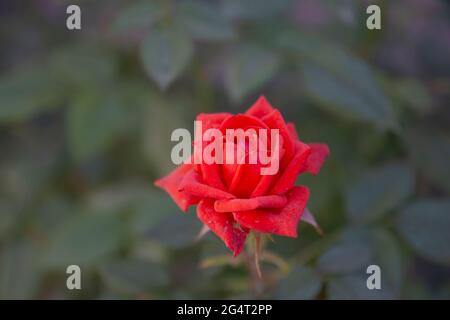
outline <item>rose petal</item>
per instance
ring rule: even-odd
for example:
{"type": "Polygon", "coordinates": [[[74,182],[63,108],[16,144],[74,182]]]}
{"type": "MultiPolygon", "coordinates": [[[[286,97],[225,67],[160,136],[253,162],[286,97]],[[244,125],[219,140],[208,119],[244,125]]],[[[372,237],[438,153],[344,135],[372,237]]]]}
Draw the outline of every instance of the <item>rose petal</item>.
{"type": "Polygon", "coordinates": [[[232,117],[232,114],[223,112],[224,113],[201,113],[197,115],[196,120],[198,121],[202,121],[202,131],[205,131],[210,128],[219,128],[225,119],[232,117]]]}
{"type": "Polygon", "coordinates": [[[242,164],[238,165],[233,179],[229,189],[229,191],[238,197],[246,198],[249,197],[258,184],[261,178],[260,169],[262,165],[254,164],[242,164]]]}
{"type": "MultiPolygon", "coordinates": [[[[261,172],[260,172],[262,165],[258,163],[253,164],[249,163],[250,161],[250,157],[248,150],[244,150],[245,154],[245,159],[244,163],[240,164],[236,163],[229,164],[225,163],[222,167],[222,171],[225,182],[228,187],[228,191],[233,194],[239,197],[245,198],[249,197],[258,184],[261,178],[261,172]]],[[[234,149],[235,160],[237,160],[236,154],[237,156],[239,146],[235,144],[234,149]]],[[[256,150],[252,150],[252,154],[258,160],[257,154],[256,157],[255,155],[256,150]]],[[[225,155],[226,153],[225,149],[224,151],[225,155]]]]}
{"type": "Polygon", "coordinates": [[[272,185],[273,183],[280,176],[277,174],[273,175],[267,175],[261,176],[260,180],[255,188],[252,192],[251,197],[254,197],[261,196],[265,195],[272,185]]]}
{"type": "Polygon", "coordinates": [[[313,176],[318,174],[323,163],[330,153],[328,146],[325,144],[314,143],[309,145],[311,149],[311,153],[310,153],[300,171],[300,173],[307,172],[311,173],[313,176]]]}
{"type": "Polygon", "coordinates": [[[243,114],[237,114],[230,117],[223,121],[219,129],[225,134],[227,129],[241,129],[245,130],[250,128],[254,128],[256,130],[261,128],[264,129],[269,129],[265,122],[260,119],[256,117],[243,114]]]}
{"type": "Polygon", "coordinates": [[[202,163],[199,167],[201,172],[202,178],[205,183],[206,184],[218,189],[222,190],[226,189],[221,177],[219,165],[215,163],[211,164],[202,163]]]}
{"type": "Polygon", "coordinates": [[[155,186],[156,186],[166,191],[180,208],[182,210],[186,212],[190,205],[197,204],[200,200],[199,198],[178,190],[181,182],[185,176],[191,172],[194,172],[193,167],[194,169],[194,164],[183,164],[178,167],[169,174],[163,178],[159,179],[154,182],[155,186]]]}
{"type": "MultiPolygon", "coordinates": [[[[215,164],[208,164],[203,161],[198,167],[200,170],[203,180],[206,184],[225,191],[225,187],[221,178],[219,165],[215,164]]],[[[232,114],[228,113],[202,113],[196,116],[196,120],[202,122],[202,138],[204,132],[208,129],[214,128],[218,129],[225,119],[232,117],[232,114]]],[[[203,146],[203,150],[207,146],[209,142],[204,141],[203,146]]]]}
{"type": "Polygon", "coordinates": [[[191,170],[190,172],[185,175],[181,182],[179,186],[179,190],[197,197],[219,199],[230,199],[235,197],[227,192],[210,186],[203,183],[202,182],[199,175],[195,170],[191,170]]]}
{"type": "Polygon", "coordinates": [[[197,209],[197,214],[200,220],[205,224],[218,236],[223,240],[225,244],[233,253],[235,257],[241,252],[244,246],[247,235],[247,232],[240,228],[235,226],[235,221],[231,213],[222,213],[214,211],[214,200],[209,199],[205,199],[199,202],[197,209]]]}
{"type": "Polygon", "coordinates": [[[246,112],[245,114],[248,115],[256,117],[261,118],[270,113],[273,109],[273,108],[265,97],[265,96],[261,95],[258,99],[246,112]]]}
{"type": "Polygon", "coordinates": [[[295,141],[299,140],[299,136],[296,129],[295,124],[291,122],[289,122],[288,124],[287,122],[287,127],[293,141],[295,141]]]}
{"type": "Polygon", "coordinates": [[[219,200],[215,201],[214,205],[214,209],[218,212],[231,212],[246,211],[264,208],[281,208],[286,205],[287,201],[285,196],[273,195],[266,196],[256,197],[248,199],[241,199],[219,200]]]}
{"type": "Polygon", "coordinates": [[[311,151],[311,148],[307,145],[297,140],[296,147],[296,152],[294,156],[272,188],[270,192],[272,194],[280,194],[284,193],[290,189],[294,184],[298,175],[299,175],[300,171],[311,151]]]}
{"type": "Polygon", "coordinates": [[[287,203],[285,207],[279,210],[257,210],[237,212],[234,213],[234,217],[237,222],[243,226],[260,232],[268,233],[291,237],[297,237],[297,226],[305,207],[309,197],[309,191],[306,187],[300,186],[298,187],[294,187],[287,195],[287,203]]]}
{"type": "Polygon", "coordinates": [[[288,128],[285,121],[280,112],[275,108],[273,111],[262,118],[262,119],[270,129],[278,129],[280,135],[283,139],[283,147],[285,148],[285,152],[284,156],[281,160],[281,168],[285,167],[291,160],[295,153],[295,142],[292,138],[288,128]]]}
{"type": "MultiPolygon", "coordinates": [[[[280,168],[278,168],[278,172],[275,174],[268,175],[270,174],[262,175],[260,178],[258,183],[253,190],[251,194],[251,197],[256,197],[265,195],[269,190],[275,181],[279,178],[280,174],[280,168]]],[[[283,157],[285,152],[285,150],[282,144],[282,139],[281,142],[280,151],[278,154],[278,159],[273,159],[273,161],[278,161],[280,166],[280,161],[279,159],[283,157]]],[[[266,168],[271,165],[269,164],[265,166],[266,168]]],[[[260,171],[261,173],[261,169],[260,167],[260,171]]]]}

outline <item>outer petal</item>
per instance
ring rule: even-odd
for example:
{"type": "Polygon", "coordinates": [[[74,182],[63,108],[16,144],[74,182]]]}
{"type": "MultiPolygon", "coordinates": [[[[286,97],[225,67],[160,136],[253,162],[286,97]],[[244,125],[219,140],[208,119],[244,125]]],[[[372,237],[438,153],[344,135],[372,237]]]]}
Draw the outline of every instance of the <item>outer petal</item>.
{"type": "Polygon", "coordinates": [[[182,180],[179,186],[179,191],[182,191],[193,196],[204,198],[223,199],[230,199],[235,197],[227,192],[210,186],[202,183],[201,179],[199,175],[195,170],[192,170],[186,174],[182,180]]]}
{"type": "Polygon", "coordinates": [[[197,204],[200,200],[199,198],[190,194],[183,192],[178,190],[181,182],[185,176],[191,172],[194,172],[194,164],[183,164],[178,167],[168,175],[162,178],[155,181],[154,185],[166,191],[180,208],[181,210],[186,211],[190,205],[197,204]]]}
{"type": "Polygon", "coordinates": [[[311,148],[307,145],[299,141],[297,141],[296,153],[289,164],[285,168],[280,177],[276,182],[269,193],[273,194],[282,194],[291,189],[295,182],[305,161],[310,154],[311,148]]]}
{"type": "Polygon", "coordinates": [[[293,141],[295,141],[299,140],[299,136],[296,129],[295,124],[291,122],[289,122],[288,124],[287,122],[287,127],[293,141]]]}
{"type": "Polygon", "coordinates": [[[287,201],[286,196],[272,195],[266,196],[256,197],[248,199],[241,199],[219,200],[215,201],[214,205],[214,209],[218,212],[234,212],[254,210],[260,208],[282,208],[286,205],[287,201]]]}
{"type": "Polygon", "coordinates": [[[214,200],[208,199],[204,199],[199,204],[197,208],[197,214],[200,220],[210,228],[215,234],[221,238],[229,249],[233,252],[234,256],[237,256],[243,249],[248,232],[240,228],[235,226],[235,221],[231,213],[222,213],[214,211],[214,200]]]}
{"type": "Polygon", "coordinates": [[[309,145],[311,149],[311,153],[306,160],[302,168],[301,169],[300,173],[308,172],[314,175],[318,174],[323,163],[330,153],[328,146],[325,144],[314,143],[309,145]]]}
{"type": "Polygon", "coordinates": [[[261,118],[270,113],[274,109],[270,104],[266,98],[262,94],[258,99],[246,112],[245,114],[248,115],[256,117],[261,118]]]}
{"type": "Polygon", "coordinates": [[[261,210],[235,212],[234,217],[238,223],[245,227],[261,232],[293,237],[297,237],[297,227],[309,197],[309,191],[306,187],[301,186],[295,187],[287,194],[287,203],[285,207],[277,211],[261,210]]]}

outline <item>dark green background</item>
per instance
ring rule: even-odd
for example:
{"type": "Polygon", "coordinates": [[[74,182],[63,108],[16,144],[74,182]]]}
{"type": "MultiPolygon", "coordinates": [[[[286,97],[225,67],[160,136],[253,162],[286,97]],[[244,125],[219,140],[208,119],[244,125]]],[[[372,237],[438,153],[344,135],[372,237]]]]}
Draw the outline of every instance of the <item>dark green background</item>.
{"type": "Polygon", "coordinates": [[[131,1],[78,1],[82,12],[82,31],[68,31],[65,26],[66,7],[75,1],[42,0],[36,1],[0,1],[0,298],[76,299],[81,298],[345,298],[450,298],[450,110],[450,6],[448,1],[377,1],[382,9],[382,31],[370,31],[365,27],[366,7],[374,1],[315,0],[131,1]],[[221,241],[211,233],[198,243],[193,241],[201,226],[193,211],[183,215],[166,194],[152,186],[153,181],[172,170],[170,133],[181,126],[192,130],[194,116],[200,112],[243,112],[262,94],[297,126],[303,142],[327,142],[332,152],[318,177],[303,175],[297,181],[311,188],[310,208],[326,233],[322,238],[308,225],[300,223],[298,240],[276,237],[267,245],[272,254],[262,260],[263,282],[251,277],[244,265],[233,259],[221,241]],[[382,266],[382,291],[367,291],[365,269],[370,263],[382,266]],[[65,268],[72,263],[82,267],[82,291],[67,291],[65,268]]]}

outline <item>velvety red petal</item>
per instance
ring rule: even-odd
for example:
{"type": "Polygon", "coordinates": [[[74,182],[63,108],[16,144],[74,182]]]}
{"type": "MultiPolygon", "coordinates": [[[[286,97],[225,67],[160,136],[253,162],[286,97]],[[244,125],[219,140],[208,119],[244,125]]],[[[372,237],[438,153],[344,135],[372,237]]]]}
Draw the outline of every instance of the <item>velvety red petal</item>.
{"type": "MultiPolygon", "coordinates": [[[[205,183],[206,184],[219,189],[226,190],[221,177],[220,170],[217,164],[207,164],[203,162],[197,166],[198,170],[201,172],[202,178],[205,183]]],[[[218,129],[225,120],[233,115],[229,113],[202,113],[196,116],[196,120],[202,122],[202,135],[207,129],[214,128],[218,129]]],[[[207,146],[209,142],[203,141],[203,149],[207,146]]]]}
{"type": "Polygon", "coordinates": [[[254,164],[241,164],[237,166],[235,175],[230,186],[229,191],[238,197],[242,197],[245,198],[249,197],[258,184],[261,178],[260,170],[262,165],[254,164]]]}
{"type": "Polygon", "coordinates": [[[252,192],[251,197],[263,196],[264,195],[268,192],[273,183],[273,182],[277,180],[279,176],[280,175],[276,174],[274,175],[267,175],[261,176],[260,180],[255,188],[252,192]]]}
{"type": "Polygon", "coordinates": [[[256,117],[243,114],[238,114],[228,118],[221,123],[220,129],[225,135],[227,129],[241,129],[245,130],[251,128],[257,130],[261,128],[266,129],[270,128],[260,119],[256,117]]]}
{"type": "MultiPolygon", "coordinates": [[[[261,178],[261,169],[262,165],[260,163],[250,164],[249,162],[250,156],[246,149],[245,158],[245,163],[240,164],[236,163],[228,164],[226,163],[222,165],[222,171],[224,179],[228,188],[228,191],[238,197],[245,198],[249,197],[258,184],[261,178]]],[[[238,146],[234,145],[235,160],[237,160],[236,155],[238,151],[238,146]]],[[[256,150],[252,150],[252,155],[255,156],[256,150]]],[[[256,154],[256,161],[258,159],[256,154]]],[[[226,152],[224,150],[224,155],[226,152]]]]}
{"type": "Polygon", "coordinates": [[[201,199],[191,194],[188,194],[179,190],[180,184],[184,177],[191,172],[194,172],[193,167],[194,169],[194,164],[183,164],[178,167],[168,175],[162,178],[155,181],[154,185],[166,191],[180,208],[181,210],[186,211],[190,205],[197,204],[201,199]]]}
{"type": "Polygon", "coordinates": [[[281,208],[286,205],[287,201],[285,196],[275,195],[270,195],[268,196],[264,196],[247,199],[241,199],[219,200],[215,201],[214,205],[214,209],[219,212],[233,212],[246,211],[264,208],[281,208]]]}
{"type": "Polygon", "coordinates": [[[270,129],[278,129],[280,134],[283,139],[283,146],[285,150],[285,154],[281,160],[281,168],[285,167],[290,161],[295,153],[295,142],[292,138],[288,128],[285,121],[280,112],[275,108],[273,111],[262,118],[262,119],[270,129]]]}
{"type": "Polygon", "coordinates": [[[224,164],[221,166],[222,172],[222,176],[224,180],[225,185],[228,187],[228,191],[232,183],[234,178],[237,171],[238,165],[236,164],[224,164]]]}
{"type": "MultiPolygon", "coordinates": [[[[278,171],[276,174],[268,175],[261,175],[261,176],[258,183],[253,190],[250,196],[251,197],[256,197],[265,195],[270,189],[276,180],[277,181],[280,175],[280,167],[278,171]]],[[[283,142],[281,140],[281,143],[278,161],[281,162],[279,159],[280,159],[284,156],[285,150],[283,146],[283,142]]],[[[277,161],[276,159],[273,160],[277,161]]],[[[268,165],[264,166],[267,167],[268,165]]]]}
{"type": "Polygon", "coordinates": [[[201,113],[197,115],[196,120],[198,121],[202,121],[202,130],[204,131],[210,128],[219,128],[223,121],[232,116],[232,114],[223,112],[224,113],[201,113]]]}
{"type": "Polygon", "coordinates": [[[235,197],[227,192],[210,186],[203,183],[199,175],[195,170],[191,170],[190,172],[185,175],[181,182],[179,186],[179,190],[191,195],[203,198],[224,199],[230,199],[235,197]]]}
{"type": "Polygon", "coordinates": [[[213,187],[221,190],[225,190],[226,189],[221,177],[221,174],[219,165],[215,163],[211,164],[202,163],[199,166],[204,183],[213,187]]]}
{"type": "Polygon", "coordinates": [[[282,209],[276,210],[257,210],[237,212],[234,213],[234,217],[237,222],[243,226],[260,232],[274,234],[291,237],[297,237],[297,227],[309,197],[309,191],[306,187],[300,186],[299,187],[295,187],[287,193],[287,203],[282,209]]]}
{"type": "Polygon", "coordinates": [[[287,127],[293,141],[295,141],[299,140],[299,136],[294,123],[290,122],[288,124],[287,122],[287,127]]]}
{"type": "Polygon", "coordinates": [[[289,190],[295,183],[296,179],[308,156],[310,155],[311,149],[309,146],[297,140],[296,147],[296,152],[294,156],[290,162],[283,171],[281,175],[272,188],[270,192],[272,194],[282,194],[289,190]]]}
{"type": "Polygon", "coordinates": [[[256,117],[261,118],[273,111],[273,108],[265,97],[266,96],[260,96],[256,102],[247,110],[245,114],[248,115],[256,117]]]}
{"type": "Polygon", "coordinates": [[[204,199],[199,204],[197,208],[197,214],[200,220],[206,225],[218,236],[222,239],[227,247],[233,252],[234,256],[237,256],[243,249],[248,232],[239,227],[235,226],[235,221],[231,213],[222,213],[214,210],[214,200],[208,199],[204,199]]]}
{"type": "Polygon", "coordinates": [[[300,173],[308,172],[314,175],[318,174],[326,158],[329,156],[330,152],[328,146],[325,144],[312,143],[314,144],[309,144],[310,149],[311,147],[311,152],[301,169],[300,173]]]}

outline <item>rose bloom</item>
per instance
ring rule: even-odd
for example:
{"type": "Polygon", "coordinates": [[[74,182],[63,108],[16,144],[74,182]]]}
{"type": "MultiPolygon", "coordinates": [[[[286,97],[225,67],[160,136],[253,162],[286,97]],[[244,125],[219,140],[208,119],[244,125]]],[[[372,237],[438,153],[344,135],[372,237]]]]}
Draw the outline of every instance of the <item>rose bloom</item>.
{"type": "MultiPolygon", "coordinates": [[[[261,175],[261,169],[264,165],[258,162],[251,164],[247,161],[243,163],[206,164],[203,160],[201,164],[192,163],[179,165],[173,172],[155,182],[155,185],[165,190],[182,210],[186,211],[192,205],[197,205],[197,217],[223,241],[236,257],[243,248],[247,237],[250,231],[292,237],[297,237],[297,226],[304,213],[309,196],[308,187],[294,185],[298,175],[308,172],[316,176],[329,153],[328,145],[302,142],[299,138],[293,123],[286,123],[279,111],[271,106],[264,96],[258,99],[254,105],[243,114],[234,115],[227,113],[199,114],[195,120],[202,121],[202,131],[212,128],[218,129],[225,134],[226,129],[256,129],[278,129],[280,137],[279,158],[279,171],[272,175],[261,175]]],[[[203,147],[208,144],[203,141],[203,147]]]]}

